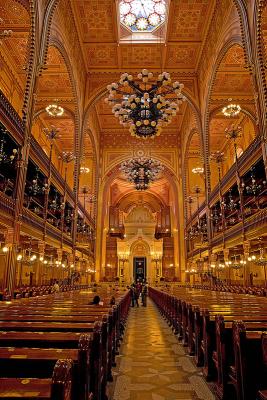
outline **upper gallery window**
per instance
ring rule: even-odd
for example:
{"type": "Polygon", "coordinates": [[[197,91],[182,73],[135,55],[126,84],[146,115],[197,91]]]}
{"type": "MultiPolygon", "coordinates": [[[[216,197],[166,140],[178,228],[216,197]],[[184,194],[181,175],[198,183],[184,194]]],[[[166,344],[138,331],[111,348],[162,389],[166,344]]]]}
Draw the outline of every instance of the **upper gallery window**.
{"type": "Polygon", "coordinates": [[[165,22],[166,16],[166,4],[165,0],[122,0],[120,3],[120,22],[133,32],[152,32],[163,23],[165,22]]]}

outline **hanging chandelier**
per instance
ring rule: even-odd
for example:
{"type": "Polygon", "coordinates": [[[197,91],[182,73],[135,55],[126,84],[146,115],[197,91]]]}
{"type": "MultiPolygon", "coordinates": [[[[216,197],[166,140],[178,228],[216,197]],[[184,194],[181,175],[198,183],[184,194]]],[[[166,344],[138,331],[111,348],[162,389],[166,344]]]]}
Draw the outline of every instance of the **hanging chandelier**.
{"type": "Polygon", "coordinates": [[[153,78],[153,73],[148,71],[147,69],[143,69],[137,76],[136,82],[131,74],[125,73],[122,74],[119,82],[108,85],[109,96],[104,100],[108,103],[113,106],[112,111],[123,126],[130,126],[131,135],[140,138],[152,138],[160,134],[162,127],[170,123],[173,116],[175,116],[185,98],[182,92],[184,85],[176,81],[172,82],[170,74],[166,72],[159,74],[157,79],[150,83],[149,80],[153,78]]]}
{"type": "MultiPolygon", "coordinates": [[[[227,117],[234,117],[238,115],[241,111],[241,109],[240,105],[231,103],[224,107],[223,106],[222,113],[227,117]]],[[[233,99],[227,99],[230,101],[233,99]]]]}
{"type": "Polygon", "coordinates": [[[157,177],[159,173],[164,169],[160,162],[151,158],[142,157],[130,159],[122,163],[120,169],[125,175],[130,183],[134,183],[136,190],[145,190],[149,188],[150,183],[154,181],[157,177]]]}
{"type": "Polygon", "coordinates": [[[80,169],[80,173],[83,174],[88,174],[90,172],[90,168],[89,167],[81,166],[80,169]]]}
{"type": "Polygon", "coordinates": [[[196,174],[201,175],[204,173],[204,168],[199,166],[197,167],[192,168],[192,173],[196,174]]]}
{"type": "Polygon", "coordinates": [[[45,109],[48,114],[53,117],[58,117],[62,116],[64,112],[64,108],[58,105],[58,100],[54,100],[54,103],[48,105],[45,109]]]}
{"type": "Polygon", "coordinates": [[[242,130],[241,126],[236,126],[233,124],[226,128],[225,131],[226,137],[231,140],[235,140],[234,141],[238,138],[242,136],[242,130]]]}

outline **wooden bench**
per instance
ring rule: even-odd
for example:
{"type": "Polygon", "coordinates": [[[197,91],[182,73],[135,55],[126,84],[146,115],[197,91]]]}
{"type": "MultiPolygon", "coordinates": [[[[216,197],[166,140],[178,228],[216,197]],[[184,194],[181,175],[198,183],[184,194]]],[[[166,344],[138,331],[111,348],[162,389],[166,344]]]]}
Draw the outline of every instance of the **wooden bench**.
{"type": "MultiPolygon", "coordinates": [[[[249,340],[254,335],[256,330],[259,339],[262,332],[267,330],[267,299],[263,297],[232,293],[193,289],[184,288],[173,289],[173,294],[152,288],[149,291],[152,298],[155,302],[161,312],[188,350],[189,354],[194,356],[197,366],[203,366],[203,372],[206,379],[215,381],[215,386],[217,398],[230,400],[235,398],[230,396],[234,395],[229,384],[229,371],[233,369],[234,358],[233,327],[234,320],[243,320],[247,327],[247,333],[249,340]]],[[[255,398],[256,394],[254,392],[254,396],[249,399],[255,398]]],[[[263,364],[261,364],[261,370],[263,370],[263,364]]],[[[241,390],[237,390],[238,396],[241,390]]],[[[253,358],[250,363],[253,365],[253,358]]]]}
{"type": "Polygon", "coordinates": [[[230,369],[229,376],[229,384],[232,385],[235,391],[235,395],[238,400],[246,400],[255,399],[258,390],[266,388],[266,365],[264,365],[264,354],[266,351],[266,341],[264,341],[264,346],[262,346],[262,338],[264,334],[260,331],[246,331],[246,325],[241,321],[236,321],[233,325],[234,362],[230,369]]]}
{"type": "MultiPolygon", "coordinates": [[[[29,378],[25,379],[15,378],[0,378],[0,399],[14,400],[18,398],[41,400],[71,400],[72,386],[73,364],[71,360],[58,360],[55,364],[51,378],[29,378]]],[[[90,399],[92,400],[92,395],[90,399]]]]}
{"type": "MultiPolygon", "coordinates": [[[[237,323],[233,322],[225,322],[224,317],[222,316],[216,316],[216,348],[213,353],[212,357],[216,370],[216,383],[215,388],[217,397],[221,399],[225,399],[229,397],[229,390],[230,392],[229,383],[229,373],[230,369],[234,363],[234,358],[233,327],[237,323]]],[[[245,324],[246,327],[246,331],[250,336],[255,330],[257,334],[261,336],[262,331],[267,331],[267,322],[251,322],[247,321],[245,324]]]]}
{"type": "MultiPolygon", "coordinates": [[[[122,327],[125,323],[129,307],[130,299],[128,292],[116,293],[117,305],[113,307],[108,306],[102,307],[88,305],[88,300],[92,299],[94,294],[88,296],[87,292],[74,294],[61,292],[59,296],[35,297],[27,298],[13,302],[0,304],[0,347],[0,366],[3,360],[18,365],[26,355],[26,364],[31,365],[32,373],[36,370],[34,363],[40,362],[44,365],[50,363],[50,368],[55,353],[69,354],[73,360],[74,369],[73,386],[80,399],[87,400],[90,394],[94,396],[94,400],[106,400],[106,386],[107,380],[112,380],[111,367],[115,362],[115,358],[122,332],[122,327]],[[88,336],[88,332],[92,337],[90,351],[81,353],[80,344],[81,337],[88,336]],[[8,350],[4,346],[12,346],[15,357],[15,361],[3,353],[8,350]],[[33,360],[33,350],[37,359],[33,360]],[[78,374],[80,382],[77,378],[77,370],[80,370],[78,374]],[[84,358],[89,359],[89,365],[84,358]],[[51,352],[49,360],[47,356],[51,352]]],[[[13,373],[17,375],[9,378],[19,378],[19,371],[12,367],[13,373]]],[[[31,376],[30,378],[40,379],[39,377],[31,376]]],[[[106,297],[107,303],[110,298],[106,297]]]]}

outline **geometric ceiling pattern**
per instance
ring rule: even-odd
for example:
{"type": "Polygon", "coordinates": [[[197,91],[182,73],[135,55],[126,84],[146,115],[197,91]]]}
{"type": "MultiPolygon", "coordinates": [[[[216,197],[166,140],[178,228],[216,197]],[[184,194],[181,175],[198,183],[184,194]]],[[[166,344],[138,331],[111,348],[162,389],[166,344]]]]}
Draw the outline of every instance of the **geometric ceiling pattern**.
{"type": "MultiPolygon", "coordinates": [[[[144,68],[151,69],[155,75],[164,70],[170,72],[174,80],[178,80],[186,85],[184,91],[198,101],[199,92],[198,79],[205,54],[203,53],[213,20],[218,4],[217,0],[183,0],[165,1],[168,11],[164,20],[164,34],[153,32],[155,38],[150,42],[145,42],[146,32],[140,32],[138,41],[129,31],[125,37],[125,28],[119,23],[119,1],[109,0],[65,0],[64,7],[68,4],[73,15],[72,25],[63,18],[63,1],[59,2],[55,14],[57,19],[56,24],[61,24],[62,33],[69,26],[78,33],[70,46],[76,45],[81,47],[80,58],[76,64],[85,66],[87,77],[87,91],[85,101],[112,82],[116,82],[124,71],[135,75],[144,68]]],[[[218,108],[210,123],[210,136],[212,147],[217,148],[225,136],[224,131],[227,123],[220,111],[223,105],[227,104],[230,97],[255,114],[253,93],[251,79],[246,68],[243,49],[237,44],[230,48],[220,64],[213,87],[211,97],[211,109],[218,108]]],[[[74,98],[70,77],[63,57],[55,47],[49,45],[46,68],[39,80],[36,94],[37,111],[42,110],[56,98],[66,110],[62,117],[56,119],[42,113],[39,118],[44,126],[54,125],[59,128],[61,137],[58,142],[61,150],[74,150],[74,122],[73,113],[75,109],[74,98]]],[[[24,7],[14,0],[7,0],[0,5],[0,14],[5,23],[5,28],[13,29],[13,36],[5,44],[19,76],[25,77],[25,64],[29,26],[29,17],[24,7]]],[[[100,147],[118,150],[126,145],[135,145],[136,139],[130,136],[128,129],[119,124],[108,105],[104,103],[104,94],[90,111],[90,120],[87,125],[99,139],[100,147]]],[[[181,131],[190,125],[188,121],[192,116],[188,102],[184,102],[170,124],[164,128],[160,138],[155,139],[153,146],[173,147],[175,143],[182,143],[181,131]]],[[[84,139],[84,154],[91,155],[92,149],[89,136],[84,139]]],[[[197,134],[192,138],[191,149],[199,149],[199,138],[197,134]]],[[[263,30],[267,33],[267,19],[264,14],[263,30]]],[[[221,26],[213,26],[213,31],[221,28],[221,26]]]]}

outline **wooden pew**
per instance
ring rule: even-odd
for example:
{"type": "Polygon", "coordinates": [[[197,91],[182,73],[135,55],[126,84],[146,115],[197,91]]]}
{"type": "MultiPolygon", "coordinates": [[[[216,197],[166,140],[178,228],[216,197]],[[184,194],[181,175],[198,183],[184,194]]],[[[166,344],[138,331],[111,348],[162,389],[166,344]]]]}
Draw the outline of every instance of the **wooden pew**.
{"type": "Polygon", "coordinates": [[[218,398],[229,400],[231,391],[228,384],[229,378],[228,373],[234,358],[234,345],[232,339],[232,327],[233,321],[242,319],[246,324],[248,332],[248,337],[255,335],[255,329],[259,332],[267,329],[267,303],[266,298],[242,294],[219,292],[204,290],[194,290],[183,287],[173,291],[172,295],[168,292],[150,288],[150,295],[155,302],[163,316],[171,323],[175,332],[183,341],[184,346],[186,346],[190,355],[194,355],[198,366],[204,366],[203,371],[207,380],[215,380],[216,384],[216,393],[218,398]]]}
{"type": "Polygon", "coordinates": [[[263,333],[262,336],[262,355],[264,367],[263,378],[265,383],[263,384],[263,388],[257,392],[257,400],[267,400],[267,333],[263,333]]]}
{"type": "Polygon", "coordinates": [[[246,325],[241,321],[236,321],[233,325],[233,334],[234,356],[234,364],[230,369],[229,378],[229,382],[235,390],[235,397],[239,400],[248,400],[255,399],[258,390],[262,388],[266,388],[266,372],[263,361],[262,344],[262,332],[256,331],[246,331],[246,325]]]}
{"type": "MultiPolygon", "coordinates": [[[[117,297],[118,304],[114,307],[97,307],[88,305],[88,294],[82,294],[78,293],[74,296],[70,293],[62,294],[58,297],[53,295],[37,299],[33,298],[19,300],[11,304],[3,302],[0,306],[1,315],[0,320],[1,337],[4,343],[11,345],[15,345],[18,352],[20,346],[31,345],[42,347],[48,349],[47,342],[42,337],[48,338],[49,344],[56,349],[63,351],[67,349],[71,351],[77,351],[77,345],[73,349],[63,338],[64,334],[69,339],[72,334],[72,343],[77,342],[77,333],[82,332],[94,332],[94,322],[101,319],[101,328],[98,338],[98,343],[95,339],[91,348],[90,359],[90,367],[89,376],[91,377],[89,390],[93,392],[95,400],[106,399],[106,385],[107,379],[112,380],[111,367],[115,360],[115,348],[121,337],[121,324],[125,323],[127,316],[129,307],[130,299],[128,292],[124,292],[117,297]],[[21,335],[18,340],[18,335],[21,335]]],[[[39,354],[41,358],[42,349],[39,349],[39,354]]],[[[89,397],[85,395],[86,400],[89,397]]]]}
{"type": "MultiPolygon", "coordinates": [[[[214,350],[212,358],[214,362],[216,369],[216,383],[215,388],[216,394],[219,399],[225,399],[229,398],[231,389],[229,383],[229,373],[230,369],[234,363],[234,354],[233,331],[233,325],[235,325],[235,322],[225,322],[224,317],[219,314],[216,318],[216,350],[214,350]]],[[[267,331],[267,322],[249,322],[247,321],[245,325],[246,327],[246,331],[252,335],[255,330],[260,336],[262,331],[267,331]]]]}
{"type": "MultiPolygon", "coordinates": [[[[81,335],[78,347],[78,349],[63,349],[57,348],[53,349],[49,348],[44,349],[38,348],[0,347],[0,376],[11,378],[47,378],[52,375],[53,368],[59,356],[64,359],[71,359],[73,363],[73,375],[72,377],[73,387],[72,399],[84,399],[88,397],[90,387],[95,395],[97,394],[94,380],[90,382],[90,364],[90,360],[92,348],[92,341],[90,335],[81,335]]],[[[93,358],[94,369],[100,370],[100,365],[97,364],[93,358]]],[[[96,346],[97,339],[94,339],[94,345],[96,346]]],[[[99,358],[98,356],[97,363],[99,358]]]]}
{"type": "MultiPolygon", "coordinates": [[[[72,387],[73,363],[71,360],[58,360],[53,370],[52,378],[42,378],[44,379],[34,378],[21,379],[15,378],[0,378],[0,399],[14,400],[18,398],[41,400],[71,400],[72,387]]],[[[92,400],[92,396],[88,399],[92,400]]]]}

